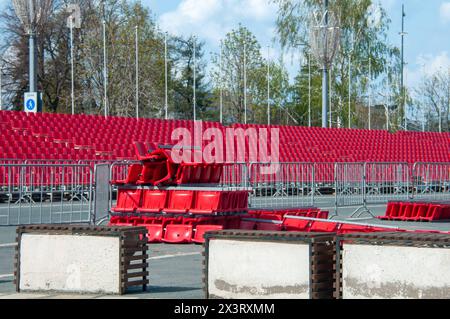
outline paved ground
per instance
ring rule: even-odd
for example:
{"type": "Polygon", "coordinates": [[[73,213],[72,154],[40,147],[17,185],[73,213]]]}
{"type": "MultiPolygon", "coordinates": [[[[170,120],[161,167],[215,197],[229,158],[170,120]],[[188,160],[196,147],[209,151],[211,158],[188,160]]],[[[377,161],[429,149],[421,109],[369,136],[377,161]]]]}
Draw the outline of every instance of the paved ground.
{"type": "MultiPolygon", "coordinates": [[[[150,285],[146,292],[134,292],[122,297],[127,298],[172,298],[176,299],[197,298],[203,298],[202,283],[202,245],[181,245],[151,244],[149,249],[150,285]]],[[[70,295],[26,294],[16,294],[13,282],[13,261],[15,242],[15,227],[2,226],[0,230],[0,298],[117,298],[113,296],[87,295],[70,295]]],[[[450,222],[433,223],[403,222],[391,222],[378,220],[367,214],[363,214],[355,221],[373,224],[398,226],[409,229],[434,229],[450,231],[450,222]]],[[[319,206],[325,210],[329,210],[334,216],[334,197],[321,198],[319,206]]],[[[332,219],[347,219],[358,207],[339,208],[339,214],[332,219]]],[[[385,205],[373,205],[369,207],[374,215],[383,215],[385,211],[385,205]]]]}

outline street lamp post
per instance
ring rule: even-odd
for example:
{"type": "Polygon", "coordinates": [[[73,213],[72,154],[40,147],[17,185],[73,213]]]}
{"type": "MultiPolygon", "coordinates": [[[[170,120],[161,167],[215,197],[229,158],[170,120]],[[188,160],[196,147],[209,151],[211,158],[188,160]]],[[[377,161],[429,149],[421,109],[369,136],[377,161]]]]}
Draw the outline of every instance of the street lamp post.
{"type": "Polygon", "coordinates": [[[108,113],[108,109],[107,90],[107,64],[106,45],[106,22],[104,19],[102,23],[103,27],[103,51],[104,65],[103,69],[104,85],[104,116],[107,117],[108,113]]]}
{"type": "Polygon", "coordinates": [[[138,120],[139,116],[139,52],[138,33],[138,27],[136,24],[135,29],[135,87],[136,87],[135,91],[136,97],[135,95],[136,111],[136,117],[138,120]]]}
{"type": "Polygon", "coordinates": [[[369,94],[368,117],[368,129],[371,130],[371,113],[372,95],[371,70],[371,47],[369,42],[369,59],[368,57],[369,65],[368,85],[369,87],[369,94]]]}
{"type": "Polygon", "coordinates": [[[219,87],[220,93],[220,122],[222,125],[223,121],[223,74],[222,76],[223,68],[223,64],[222,66],[223,60],[223,44],[221,39],[220,44],[220,49],[219,68],[219,83],[220,89],[219,87]]]}
{"type": "Polygon", "coordinates": [[[309,49],[308,54],[308,70],[309,68],[308,75],[308,126],[311,127],[311,52],[309,49]]]}
{"type": "Polygon", "coordinates": [[[2,87],[2,81],[3,69],[3,65],[0,65],[0,111],[1,111],[3,107],[2,100],[2,94],[3,96],[2,87]]]}
{"type": "Polygon", "coordinates": [[[164,37],[164,56],[165,64],[164,62],[165,68],[165,118],[167,121],[168,117],[168,71],[167,52],[167,32],[165,32],[164,37]]]}
{"type": "Polygon", "coordinates": [[[270,46],[267,46],[267,87],[267,122],[269,126],[270,124],[270,46]]]}
{"type": "Polygon", "coordinates": [[[244,48],[244,54],[243,58],[244,62],[243,70],[244,78],[244,124],[247,124],[247,83],[246,64],[246,44],[245,39],[243,44],[244,48]]]}
{"type": "Polygon", "coordinates": [[[75,112],[74,101],[74,65],[73,46],[73,20],[71,16],[70,19],[70,46],[71,66],[71,98],[72,116],[75,112]]]}
{"type": "Polygon", "coordinates": [[[194,35],[193,40],[193,118],[195,122],[196,120],[196,38],[194,35]]]}

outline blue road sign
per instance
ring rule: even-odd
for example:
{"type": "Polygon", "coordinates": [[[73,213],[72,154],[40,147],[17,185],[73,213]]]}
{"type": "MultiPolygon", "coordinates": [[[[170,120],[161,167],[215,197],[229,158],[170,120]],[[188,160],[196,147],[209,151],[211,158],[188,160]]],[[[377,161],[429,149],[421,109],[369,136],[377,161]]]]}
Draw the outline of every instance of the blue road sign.
{"type": "Polygon", "coordinates": [[[35,108],[35,101],[33,99],[29,99],[28,101],[27,99],[26,105],[27,109],[31,111],[32,110],[35,108]]]}
{"type": "Polygon", "coordinates": [[[25,92],[24,97],[24,108],[26,112],[38,112],[38,93],[36,92],[25,92]]]}

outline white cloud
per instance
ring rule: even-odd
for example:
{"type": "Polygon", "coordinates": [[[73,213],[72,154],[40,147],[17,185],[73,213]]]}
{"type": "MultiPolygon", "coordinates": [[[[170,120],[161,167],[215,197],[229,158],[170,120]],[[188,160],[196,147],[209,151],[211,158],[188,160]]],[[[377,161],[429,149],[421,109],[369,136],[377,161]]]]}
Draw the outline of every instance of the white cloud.
{"type": "Polygon", "coordinates": [[[450,61],[449,52],[443,51],[436,55],[430,54],[422,54],[417,57],[415,64],[411,66],[407,66],[407,81],[406,85],[409,87],[417,87],[423,78],[424,76],[428,77],[439,72],[446,72],[450,67],[450,61]]]}
{"type": "Polygon", "coordinates": [[[276,6],[268,0],[182,0],[175,10],[166,13],[160,16],[159,21],[162,29],[177,35],[184,35],[195,34],[204,39],[213,42],[217,42],[223,37],[225,33],[236,27],[239,22],[243,22],[247,26],[253,23],[265,22],[275,20],[276,10],[276,6]]]}
{"type": "Polygon", "coordinates": [[[442,22],[446,23],[450,22],[450,2],[445,2],[441,4],[440,9],[440,15],[442,22]]]}

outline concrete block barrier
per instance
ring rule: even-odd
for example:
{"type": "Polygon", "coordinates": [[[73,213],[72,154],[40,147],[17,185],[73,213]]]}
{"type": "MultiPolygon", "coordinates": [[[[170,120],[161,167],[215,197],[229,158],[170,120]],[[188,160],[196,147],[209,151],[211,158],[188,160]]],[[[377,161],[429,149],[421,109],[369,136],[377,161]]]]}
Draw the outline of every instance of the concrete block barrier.
{"type": "Polygon", "coordinates": [[[450,234],[402,233],[355,233],[337,236],[337,277],[336,290],[338,298],[349,299],[450,299],[450,234]]]}
{"type": "Polygon", "coordinates": [[[141,287],[145,290],[148,283],[148,273],[146,227],[94,227],[82,225],[32,225],[17,227],[17,241],[15,263],[15,283],[17,292],[48,291],[61,292],[86,293],[123,294],[129,288],[135,286],[141,287]]]}
{"type": "Polygon", "coordinates": [[[237,299],[242,298],[257,299],[272,298],[279,299],[283,298],[308,299],[333,299],[335,275],[334,264],[335,253],[334,234],[323,233],[280,232],[266,231],[224,230],[205,233],[204,254],[204,289],[206,298],[230,298],[237,299]]]}

